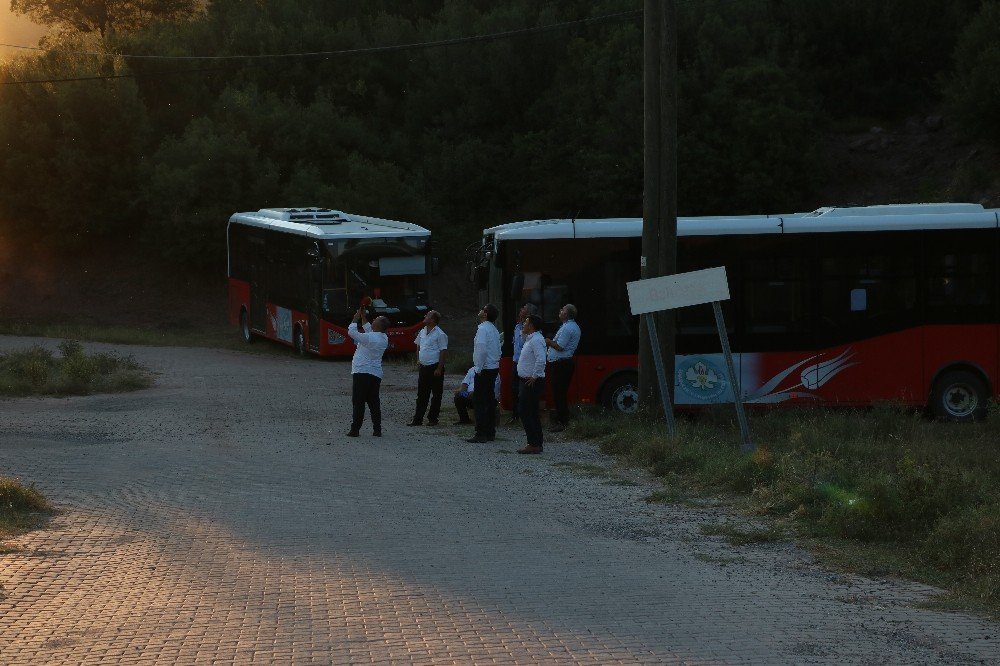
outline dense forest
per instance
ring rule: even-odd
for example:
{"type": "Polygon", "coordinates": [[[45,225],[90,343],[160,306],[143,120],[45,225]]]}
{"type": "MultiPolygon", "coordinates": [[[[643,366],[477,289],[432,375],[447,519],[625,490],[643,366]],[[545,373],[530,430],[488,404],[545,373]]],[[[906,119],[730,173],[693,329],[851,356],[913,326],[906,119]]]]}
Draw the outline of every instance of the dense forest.
{"type": "MultiPolygon", "coordinates": [[[[127,237],[175,261],[204,267],[222,263],[224,227],[230,213],[268,206],[317,205],[411,221],[433,228],[448,250],[455,250],[491,223],[540,217],[641,215],[642,174],[642,3],[638,0],[216,0],[206,4],[190,0],[12,0],[12,9],[53,27],[43,50],[18,56],[0,66],[0,223],[9,236],[31,233],[75,251],[104,236],[127,237]],[[319,55],[205,60],[126,56],[249,56],[314,53],[319,55]],[[427,42],[508,32],[508,36],[434,46],[427,42]],[[421,48],[365,51],[368,47],[425,43],[421,48]]],[[[815,201],[816,184],[833,177],[816,137],[850,119],[893,118],[929,101],[946,108],[967,132],[1000,145],[1000,39],[1000,1],[922,0],[689,0],[679,3],[679,206],[681,214],[730,214],[802,209],[825,203],[815,201]]]]}

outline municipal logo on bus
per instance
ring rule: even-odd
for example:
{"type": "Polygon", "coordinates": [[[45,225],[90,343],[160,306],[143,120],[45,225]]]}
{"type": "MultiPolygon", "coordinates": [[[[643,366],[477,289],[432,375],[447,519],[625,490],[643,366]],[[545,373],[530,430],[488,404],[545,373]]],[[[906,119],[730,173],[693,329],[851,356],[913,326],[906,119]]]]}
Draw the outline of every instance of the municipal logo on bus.
{"type": "Polygon", "coordinates": [[[696,357],[680,363],[677,369],[677,383],[684,393],[698,401],[712,401],[723,395],[728,388],[725,373],[709,361],[703,358],[696,357]]]}

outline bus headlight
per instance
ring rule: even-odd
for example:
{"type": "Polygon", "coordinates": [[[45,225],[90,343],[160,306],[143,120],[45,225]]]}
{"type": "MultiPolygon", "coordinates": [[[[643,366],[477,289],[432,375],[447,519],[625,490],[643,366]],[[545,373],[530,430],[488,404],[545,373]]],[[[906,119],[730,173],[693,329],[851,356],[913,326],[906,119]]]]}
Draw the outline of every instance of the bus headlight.
{"type": "Polygon", "coordinates": [[[346,342],[346,338],[342,335],[336,331],[332,329],[328,329],[328,344],[333,345],[338,345],[342,344],[346,342]]]}

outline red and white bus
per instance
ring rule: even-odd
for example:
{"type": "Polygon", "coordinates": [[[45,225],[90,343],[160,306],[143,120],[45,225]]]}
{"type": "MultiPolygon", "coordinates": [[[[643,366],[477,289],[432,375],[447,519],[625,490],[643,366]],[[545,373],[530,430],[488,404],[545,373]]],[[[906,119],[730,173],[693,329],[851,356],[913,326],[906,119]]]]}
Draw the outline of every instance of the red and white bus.
{"type": "MultiPolygon", "coordinates": [[[[744,400],[752,404],[795,403],[859,406],[885,401],[929,407],[938,416],[964,421],[984,414],[989,398],[1000,393],[1000,232],[997,212],[974,204],[919,204],[825,209],[788,215],[684,218],[678,220],[678,271],[683,272],[725,265],[733,300],[723,304],[744,400]]],[[[555,330],[560,305],[575,303],[583,333],[570,397],[580,403],[600,403],[626,413],[637,408],[637,358],[639,319],[630,315],[625,282],[640,278],[641,218],[522,221],[486,229],[472,263],[472,278],[479,283],[480,299],[500,305],[507,369],[510,363],[510,333],[520,302],[533,302],[540,308],[548,336],[555,330]]],[[[710,305],[679,310],[674,401],[679,405],[699,405],[733,400],[710,305]]]]}
{"type": "Polygon", "coordinates": [[[391,323],[389,331],[389,352],[415,351],[414,338],[429,307],[429,280],[437,261],[431,255],[431,231],[413,224],[346,213],[325,208],[276,208],[233,214],[228,223],[229,322],[239,325],[243,340],[250,343],[256,335],[291,345],[301,355],[339,356],[352,354],[355,347],[346,330],[357,308],[366,303],[374,315],[386,315],[391,323]]]}

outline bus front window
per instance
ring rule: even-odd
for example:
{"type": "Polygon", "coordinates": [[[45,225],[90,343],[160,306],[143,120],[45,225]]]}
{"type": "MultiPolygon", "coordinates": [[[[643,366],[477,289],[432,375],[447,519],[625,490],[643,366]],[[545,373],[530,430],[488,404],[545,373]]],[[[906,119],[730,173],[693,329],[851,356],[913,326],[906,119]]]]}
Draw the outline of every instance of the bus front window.
{"type": "Polygon", "coordinates": [[[393,325],[410,325],[421,321],[428,308],[426,242],[421,239],[364,239],[359,240],[327,242],[329,254],[324,273],[324,310],[333,320],[349,318],[366,299],[371,299],[371,308],[376,314],[388,316],[393,325]]]}

